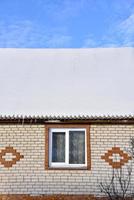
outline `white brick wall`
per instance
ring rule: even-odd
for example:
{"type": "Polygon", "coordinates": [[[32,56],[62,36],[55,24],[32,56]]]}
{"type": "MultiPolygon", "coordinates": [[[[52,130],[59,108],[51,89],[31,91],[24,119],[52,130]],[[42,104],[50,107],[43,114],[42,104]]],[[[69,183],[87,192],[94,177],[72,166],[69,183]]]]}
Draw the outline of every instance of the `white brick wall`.
{"type": "Polygon", "coordinates": [[[50,194],[54,193],[73,194],[78,194],[99,193],[98,183],[102,177],[104,178],[107,174],[111,172],[111,168],[101,157],[105,152],[115,146],[117,146],[124,150],[124,148],[128,146],[130,136],[134,136],[134,125],[92,125],[90,133],[91,143],[91,171],[83,170],[58,170],[56,171],[52,170],[46,171],[44,167],[45,151],[45,135],[44,131],[45,129],[43,125],[0,125],[0,151],[9,145],[13,147],[24,156],[24,157],[11,168],[6,168],[0,164],[0,194],[18,194],[22,193],[27,194],[50,194]]]}

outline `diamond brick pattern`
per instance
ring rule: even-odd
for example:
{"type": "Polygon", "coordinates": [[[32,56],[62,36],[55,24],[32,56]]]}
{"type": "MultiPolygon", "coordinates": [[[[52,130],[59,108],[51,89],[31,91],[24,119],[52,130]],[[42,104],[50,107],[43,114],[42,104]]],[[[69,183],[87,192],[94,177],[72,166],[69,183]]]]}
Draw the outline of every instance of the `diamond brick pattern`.
{"type": "Polygon", "coordinates": [[[112,168],[118,169],[119,168],[120,168],[126,163],[130,160],[132,159],[129,155],[121,150],[120,147],[113,147],[112,149],[107,151],[102,157],[101,155],[101,159],[103,159],[112,166],[112,168]],[[120,160],[118,161],[114,161],[114,160],[113,156],[115,155],[120,156],[120,160]]]}
{"type": "Polygon", "coordinates": [[[19,162],[21,158],[23,158],[25,157],[18,152],[17,151],[17,150],[12,147],[8,146],[9,147],[5,147],[5,149],[2,149],[0,155],[0,162],[3,166],[4,165],[5,168],[10,168],[14,165],[15,165],[18,160],[19,162]],[[13,155],[11,156],[13,156],[11,160],[6,160],[5,156],[7,155],[5,154],[9,154],[9,153],[13,155]]]}

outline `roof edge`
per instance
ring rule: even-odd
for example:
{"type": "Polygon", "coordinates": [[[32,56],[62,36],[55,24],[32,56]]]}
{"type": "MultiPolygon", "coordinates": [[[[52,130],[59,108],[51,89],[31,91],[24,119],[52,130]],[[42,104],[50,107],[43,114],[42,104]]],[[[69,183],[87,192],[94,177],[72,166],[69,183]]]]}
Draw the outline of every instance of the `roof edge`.
{"type": "Polygon", "coordinates": [[[56,123],[81,123],[100,124],[134,124],[134,115],[107,115],[99,116],[85,115],[61,116],[50,116],[52,115],[46,116],[30,116],[16,115],[9,116],[11,115],[6,116],[0,115],[0,124],[37,124],[56,123]]]}

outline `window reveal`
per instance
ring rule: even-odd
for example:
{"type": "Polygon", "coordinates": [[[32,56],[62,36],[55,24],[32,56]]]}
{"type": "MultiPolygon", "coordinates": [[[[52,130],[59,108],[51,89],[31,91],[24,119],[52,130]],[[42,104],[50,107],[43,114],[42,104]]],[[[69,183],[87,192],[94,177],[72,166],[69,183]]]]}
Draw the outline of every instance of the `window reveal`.
{"type": "Polygon", "coordinates": [[[91,167],[90,139],[89,130],[90,126],[88,125],[78,125],[64,124],[66,125],[58,124],[47,124],[49,125],[45,125],[45,169],[90,169],[91,167]]]}

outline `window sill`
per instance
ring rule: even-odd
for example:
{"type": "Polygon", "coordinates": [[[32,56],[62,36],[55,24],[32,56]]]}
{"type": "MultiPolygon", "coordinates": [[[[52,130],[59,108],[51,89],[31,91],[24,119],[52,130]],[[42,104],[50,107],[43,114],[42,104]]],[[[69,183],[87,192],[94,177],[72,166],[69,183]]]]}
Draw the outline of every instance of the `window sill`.
{"type": "Polygon", "coordinates": [[[90,170],[86,167],[88,166],[84,167],[48,167],[47,170],[90,170]]]}

